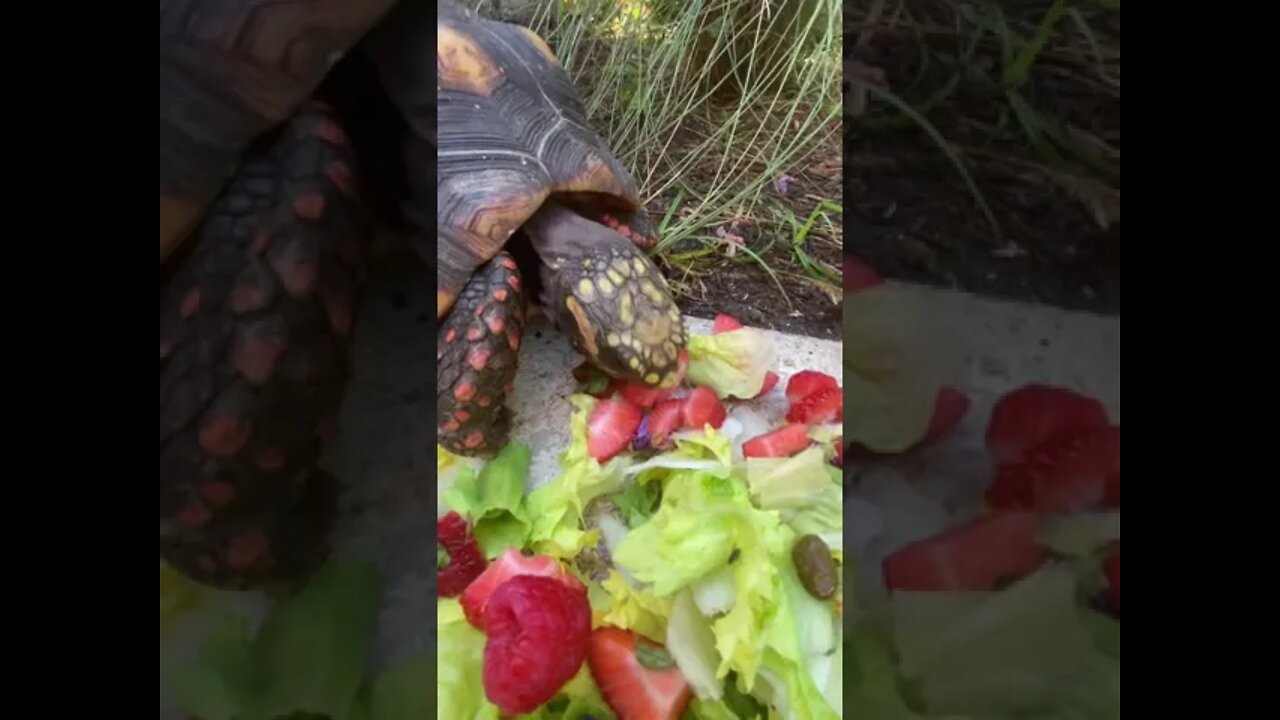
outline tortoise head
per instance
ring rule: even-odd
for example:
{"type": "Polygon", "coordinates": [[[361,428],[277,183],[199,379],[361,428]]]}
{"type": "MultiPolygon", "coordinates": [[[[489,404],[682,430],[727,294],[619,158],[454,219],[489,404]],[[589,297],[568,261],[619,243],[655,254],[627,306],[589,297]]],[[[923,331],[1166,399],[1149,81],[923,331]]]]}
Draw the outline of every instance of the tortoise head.
{"type": "Polygon", "coordinates": [[[605,372],[616,378],[672,389],[678,382],[679,354],[687,342],[682,316],[659,269],[626,235],[549,201],[523,227],[540,259],[543,301],[562,329],[571,336],[575,347],[605,372]]]}

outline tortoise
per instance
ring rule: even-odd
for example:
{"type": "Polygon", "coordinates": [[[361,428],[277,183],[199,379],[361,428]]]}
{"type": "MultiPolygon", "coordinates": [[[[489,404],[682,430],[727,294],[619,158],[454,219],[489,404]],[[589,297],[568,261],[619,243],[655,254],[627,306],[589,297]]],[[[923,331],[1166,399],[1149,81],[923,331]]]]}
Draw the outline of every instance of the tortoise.
{"type": "Polygon", "coordinates": [[[487,19],[452,1],[438,3],[434,33],[424,3],[383,0],[318,0],[298,7],[259,0],[161,0],[161,106],[160,491],[161,557],[178,571],[202,584],[227,589],[288,589],[305,580],[327,555],[335,482],[317,464],[331,435],[350,368],[350,345],[376,224],[402,226],[419,258],[437,273],[437,443],[458,454],[488,458],[509,440],[513,383],[530,304],[539,303],[585,357],[609,376],[650,386],[675,387],[686,336],[682,316],[659,269],[645,252],[657,239],[634,180],[589,124],[582,102],[550,47],[529,28],[487,19]],[[373,71],[359,92],[337,80],[346,66],[362,62],[373,71]],[[370,121],[369,85],[397,120],[392,129],[370,121]],[[425,53],[437,35],[434,71],[425,53]],[[425,225],[434,205],[436,227],[425,225]]]}

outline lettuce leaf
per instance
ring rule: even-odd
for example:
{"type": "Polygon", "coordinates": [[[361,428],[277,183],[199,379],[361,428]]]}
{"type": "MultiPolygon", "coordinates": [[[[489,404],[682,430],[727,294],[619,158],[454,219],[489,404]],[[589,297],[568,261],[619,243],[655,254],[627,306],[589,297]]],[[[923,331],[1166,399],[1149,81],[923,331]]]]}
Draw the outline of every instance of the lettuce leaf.
{"type": "Polygon", "coordinates": [[[671,611],[671,598],[657,596],[648,588],[633,588],[616,569],[601,584],[602,589],[611,597],[607,609],[596,613],[593,626],[610,625],[631,630],[652,639],[659,640],[665,636],[667,627],[667,618],[671,611]]]}
{"type": "Polygon", "coordinates": [[[999,592],[895,592],[890,600],[895,643],[901,658],[901,673],[918,693],[923,708],[930,713],[981,714],[1008,714],[1052,707],[1074,678],[1099,654],[1080,616],[1074,578],[1068,567],[1050,564],[999,592]]]}
{"type": "Polygon", "coordinates": [[[356,713],[382,587],[374,567],[363,561],[336,555],[317,571],[301,591],[274,606],[256,637],[252,637],[246,622],[232,617],[225,618],[206,638],[194,666],[179,668],[175,674],[176,692],[188,710],[207,720],[267,720],[306,712],[341,720],[348,720],[356,713]]]}
{"type": "Polygon", "coordinates": [[[582,515],[587,505],[596,497],[612,493],[622,488],[626,469],[631,462],[630,455],[618,455],[603,466],[589,455],[586,436],[587,420],[597,400],[587,395],[573,395],[569,400],[575,409],[571,418],[571,445],[560,456],[560,473],[554,480],[532,492],[526,499],[527,516],[532,520],[528,543],[536,553],[570,560],[584,548],[595,545],[599,536],[598,531],[582,529],[582,515]]]}
{"type": "Polygon", "coordinates": [[[484,634],[469,624],[457,599],[438,599],[437,604],[437,630],[436,657],[447,660],[437,664],[436,673],[438,717],[465,720],[497,720],[501,717],[498,708],[487,700],[483,686],[483,653],[485,641],[484,634]]]}
{"type": "Polygon", "coordinates": [[[513,441],[503,448],[498,455],[484,465],[478,476],[471,473],[461,474],[444,494],[444,498],[450,507],[471,521],[475,537],[489,559],[497,557],[508,547],[522,547],[530,531],[531,525],[524,502],[524,489],[531,456],[529,448],[521,442],[513,441]]]}
{"type": "Polygon", "coordinates": [[[417,720],[430,717],[436,706],[427,692],[422,691],[436,678],[436,657],[433,652],[410,658],[390,667],[381,673],[372,685],[368,703],[370,720],[417,720]]]}
{"type": "Polygon", "coordinates": [[[845,295],[843,316],[844,360],[844,441],[859,443],[874,451],[895,453],[908,449],[924,436],[933,413],[936,397],[950,369],[950,355],[945,352],[948,335],[945,322],[926,316],[922,307],[901,288],[887,284],[845,295]]]}
{"type": "Polygon", "coordinates": [[[838,549],[842,546],[843,493],[839,473],[832,473],[822,448],[813,446],[790,458],[746,458],[746,474],[752,497],[762,509],[779,511],[782,518],[800,535],[815,533],[831,548],[838,549]]]}
{"type": "Polygon", "coordinates": [[[844,644],[849,663],[844,666],[845,702],[852,718],[876,718],[880,720],[918,720],[921,716],[909,707],[899,687],[899,677],[894,659],[887,619],[877,614],[867,614],[853,623],[849,635],[844,644]]]}
{"type": "Polygon", "coordinates": [[[766,373],[775,365],[777,357],[776,349],[770,337],[759,329],[745,328],[713,335],[690,334],[688,345],[689,364],[686,377],[691,385],[710,387],[720,398],[731,397],[746,399],[755,397],[762,389],[766,373]]]}

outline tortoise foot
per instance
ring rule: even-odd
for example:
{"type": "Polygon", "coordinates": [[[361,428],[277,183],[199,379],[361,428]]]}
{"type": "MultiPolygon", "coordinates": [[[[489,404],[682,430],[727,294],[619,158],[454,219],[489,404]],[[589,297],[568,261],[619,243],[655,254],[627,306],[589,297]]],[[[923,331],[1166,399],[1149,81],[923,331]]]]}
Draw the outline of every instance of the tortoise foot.
{"type": "Polygon", "coordinates": [[[160,551],[177,569],[206,584],[238,590],[291,579],[309,566],[320,537],[314,467],[325,435],[333,425],[348,372],[348,350],[366,238],[365,224],[356,197],[353,160],[340,127],[323,106],[313,103],[248,156],[190,244],[190,254],[175,256],[168,280],[162,279],[160,309],[160,551]]]}
{"type": "Polygon", "coordinates": [[[519,349],[525,324],[525,299],[519,271],[513,258],[506,251],[500,253],[474,273],[440,328],[437,343],[438,375],[437,404],[438,443],[456,454],[487,457],[497,452],[509,439],[511,419],[507,401],[512,393],[519,349]]]}

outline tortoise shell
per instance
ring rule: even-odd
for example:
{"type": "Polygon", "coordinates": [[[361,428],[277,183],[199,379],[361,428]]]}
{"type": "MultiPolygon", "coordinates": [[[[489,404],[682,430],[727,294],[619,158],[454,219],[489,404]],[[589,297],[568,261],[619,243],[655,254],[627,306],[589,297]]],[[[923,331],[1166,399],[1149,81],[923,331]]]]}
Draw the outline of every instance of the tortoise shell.
{"type": "Polygon", "coordinates": [[[529,28],[485,19],[453,2],[441,2],[437,17],[437,146],[438,316],[445,315],[476,268],[493,257],[549,196],[581,197],[582,192],[617,213],[636,212],[641,206],[637,185],[589,124],[583,104],[567,74],[545,42],[529,28]]]}

